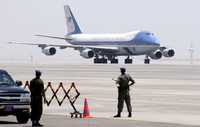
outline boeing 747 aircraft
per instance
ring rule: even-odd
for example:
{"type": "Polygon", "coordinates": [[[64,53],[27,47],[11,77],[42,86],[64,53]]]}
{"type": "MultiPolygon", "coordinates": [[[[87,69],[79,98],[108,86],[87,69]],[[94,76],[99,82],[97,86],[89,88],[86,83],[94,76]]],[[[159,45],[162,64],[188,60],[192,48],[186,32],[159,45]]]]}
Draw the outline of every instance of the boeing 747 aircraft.
{"type": "Polygon", "coordinates": [[[42,53],[43,53],[48,56],[55,55],[56,53],[56,47],[59,47],[61,49],[70,48],[74,48],[74,49],[79,51],[81,56],[88,59],[90,58],[94,58],[94,63],[108,63],[109,60],[111,64],[117,64],[118,62],[117,56],[127,56],[127,57],[124,61],[125,64],[131,64],[132,62],[131,56],[135,56],[140,55],[145,55],[144,63],[149,65],[150,61],[150,58],[156,60],[161,58],[162,56],[167,57],[173,57],[175,53],[174,49],[169,48],[160,46],[160,42],[158,38],[156,37],[154,33],[146,31],[135,31],[126,33],[118,34],[83,34],[69,6],[65,5],[64,7],[66,19],[68,33],[63,37],[59,37],[44,35],[35,35],[38,36],[51,38],[58,39],[62,39],[69,43],[67,43],[63,45],[53,44],[47,44],[25,43],[11,42],[9,43],[19,44],[32,45],[36,45],[42,49],[42,53]]]}

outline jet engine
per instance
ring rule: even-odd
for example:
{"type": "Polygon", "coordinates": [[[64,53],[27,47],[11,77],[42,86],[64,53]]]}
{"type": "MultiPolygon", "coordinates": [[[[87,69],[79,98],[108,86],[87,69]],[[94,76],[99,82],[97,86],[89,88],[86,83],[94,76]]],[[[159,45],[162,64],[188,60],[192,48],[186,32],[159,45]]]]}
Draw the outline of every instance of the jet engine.
{"type": "Polygon", "coordinates": [[[160,59],[162,56],[162,52],[159,50],[157,50],[153,52],[149,55],[151,58],[157,60],[155,59],[160,59]]]}
{"type": "Polygon", "coordinates": [[[56,54],[56,48],[52,47],[47,47],[43,49],[42,48],[42,53],[43,53],[48,56],[51,56],[56,54]]]}
{"type": "Polygon", "coordinates": [[[162,53],[164,57],[172,57],[176,54],[175,53],[174,49],[164,49],[162,53]]]}
{"type": "Polygon", "coordinates": [[[87,58],[93,58],[95,54],[93,50],[89,49],[85,49],[81,51],[80,54],[82,57],[87,58]]]}

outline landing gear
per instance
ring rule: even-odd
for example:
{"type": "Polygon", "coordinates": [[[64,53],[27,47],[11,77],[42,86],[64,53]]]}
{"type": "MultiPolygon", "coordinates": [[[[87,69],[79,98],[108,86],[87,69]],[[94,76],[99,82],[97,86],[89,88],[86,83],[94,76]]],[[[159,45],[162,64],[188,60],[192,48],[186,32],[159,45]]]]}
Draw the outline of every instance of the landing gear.
{"type": "Polygon", "coordinates": [[[116,58],[110,60],[111,65],[112,64],[118,64],[118,59],[114,59],[116,58]]]}
{"type": "Polygon", "coordinates": [[[118,64],[118,59],[114,56],[108,56],[108,60],[109,60],[111,64],[118,64]]]}
{"type": "Polygon", "coordinates": [[[148,56],[145,56],[144,63],[145,64],[150,64],[150,60],[148,56]]]}
{"type": "Polygon", "coordinates": [[[108,60],[104,57],[101,58],[95,57],[94,62],[96,64],[107,64],[107,62],[108,60]]]}
{"type": "Polygon", "coordinates": [[[132,60],[133,61],[129,56],[125,59],[124,63],[125,61],[125,64],[132,64],[132,60]]]}
{"type": "MultiPolygon", "coordinates": [[[[118,64],[119,62],[119,61],[116,56],[109,56],[111,55],[100,57],[100,59],[98,55],[96,55],[94,59],[94,63],[97,64],[107,64],[109,60],[110,62],[110,64],[118,64]]],[[[129,55],[124,61],[125,64],[132,64],[133,61],[131,57],[129,55]]]]}
{"type": "Polygon", "coordinates": [[[107,64],[108,62],[109,61],[105,58],[102,58],[102,63],[107,64]]]}

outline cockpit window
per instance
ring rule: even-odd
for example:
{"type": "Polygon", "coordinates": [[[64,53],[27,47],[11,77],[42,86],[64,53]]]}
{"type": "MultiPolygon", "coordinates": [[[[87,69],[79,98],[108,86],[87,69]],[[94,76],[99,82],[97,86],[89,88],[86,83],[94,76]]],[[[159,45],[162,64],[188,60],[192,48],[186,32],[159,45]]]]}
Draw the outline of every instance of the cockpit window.
{"type": "Polygon", "coordinates": [[[0,72],[0,86],[5,85],[15,85],[14,81],[13,80],[8,74],[4,72],[0,72]]]}
{"type": "Polygon", "coordinates": [[[152,35],[153,36],[155,34],[148,32],[144,33],[149,36],[152,35]]]}
{"type": "Polygon", "coordinates": [[[146,35],[151,35],[151,33],[147,32],[146,31],[146,35]]]}

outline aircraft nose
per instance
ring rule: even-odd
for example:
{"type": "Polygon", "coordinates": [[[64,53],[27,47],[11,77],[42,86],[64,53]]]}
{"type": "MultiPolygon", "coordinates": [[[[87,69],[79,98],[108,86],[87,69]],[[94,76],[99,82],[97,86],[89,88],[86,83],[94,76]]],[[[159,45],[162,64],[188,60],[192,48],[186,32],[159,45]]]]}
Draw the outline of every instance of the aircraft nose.
{"type": "Polygon", "coordinates": [[[150,44],[155,45],[160,45],[160,41],[159,41],[158,37],[157,37],[152,33],[148,33],[146,37],[145,36],[145,41],[150,44]]]}
{"type": "Polygon", "coordinates": [[[151,43],[156,45],[160,45],[160,40],[154,35],[153,35],[151,40],[152,42],[151,43]]]}
{"type": "Polygon", "coordinates": [[[139,32],[135,37],[134,39],[135,43],[145,44],[150,45],[158,45],[159,46],[160,45],[160,41],[159,40],[153,33],[147,32],[139,32]]]}

